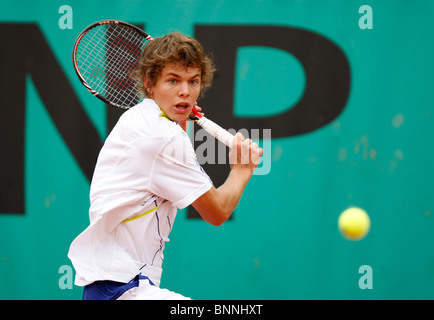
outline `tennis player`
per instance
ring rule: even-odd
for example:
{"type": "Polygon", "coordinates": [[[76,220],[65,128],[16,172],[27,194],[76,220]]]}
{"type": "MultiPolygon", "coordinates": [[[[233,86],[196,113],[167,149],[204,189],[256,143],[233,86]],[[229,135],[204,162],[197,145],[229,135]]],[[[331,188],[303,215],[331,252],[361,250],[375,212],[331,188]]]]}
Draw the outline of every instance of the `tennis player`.
{"type": "Polygon", "coordinates": [[[233,146],[229,154],[231,170],[224,184],[216,188],[196,160],[196,155],[186,131],[192,108],[201,111],[196,102],[201,93],[210,86],[215,69],[211,60],[205,53],[197,40],[179,33],[171,33],[148,43],[143,52],[139,67],[134,76],[139,79],[139,91],[147,97],[142,102],[125,112],[107,138],[99,154],[90,189],[90,225],[72,242],[68,255],[76,271],[75,285],[84,286],[83,299],[190,299],[180,294],[160,288],[164,248],[175,220],[177,210],[192,205],[204,220],[216,226],[220,225],[228,219],[240,200],[241,196],[259,161],[263,150],[240,134],[235,135],[233,146]]]}

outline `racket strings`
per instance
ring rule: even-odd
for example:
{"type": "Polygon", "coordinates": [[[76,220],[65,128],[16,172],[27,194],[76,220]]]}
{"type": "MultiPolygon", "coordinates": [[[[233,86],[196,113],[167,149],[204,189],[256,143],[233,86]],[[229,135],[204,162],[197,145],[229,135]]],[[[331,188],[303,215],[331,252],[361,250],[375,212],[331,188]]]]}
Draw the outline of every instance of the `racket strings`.
{"type": "Polygon", "coordinates": [[[130,77],[131,72],[137,68],[141,53],[147,42],[141,34],[128,27],[120,25],[108,25],[99,26],[91,29],[81,40],[77,50],[77,65],[83,77],[90,87],[111,102],[120,107],[133,107],[139,100],[136,87],[136,81],[130,77]]]}
{"type": "Polygon", "coordinates": [[[137,68],[141,52],[142,51],[143,37],[138,37],[136,32],[131,31],[122,35],[118,27],[114,33],[109,45],[107,53],[107,64],[110,66],[116,66],[116,68],[111,67],[108,71],[109,89],[108,95],[109,101],[112,95],[116,104],[122,104],[124,99],[131,102],[133,105],[137,103],[138,98],[134,80],[130,76],[131,72],[137,68]],[[117,91],[122,91],[124,96],[117,95],[117,91]]]}

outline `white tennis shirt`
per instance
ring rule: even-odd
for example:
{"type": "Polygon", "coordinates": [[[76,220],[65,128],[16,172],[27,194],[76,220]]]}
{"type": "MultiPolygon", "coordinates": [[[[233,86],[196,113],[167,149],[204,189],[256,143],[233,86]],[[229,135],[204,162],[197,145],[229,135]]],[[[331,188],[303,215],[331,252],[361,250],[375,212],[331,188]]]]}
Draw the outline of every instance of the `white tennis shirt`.
{"type": "Polygon", "coordinates": [[[189,138],[179,125],[167,119],[154,101],[146,98],[143,102],[125,112],[107,138],[99,154],[90,189],[90,225],[72,242],[68,255],[76,271],[75,284],[81,286],[89,284],[97,280],[109,280],[127,283],[139,273],[149,277],[155,285],[159,286],[164,256],[163,251],[176,216],[177,208],[185,208],[210,189],[213,183],[197,162],[195,153],[189,138]]]}

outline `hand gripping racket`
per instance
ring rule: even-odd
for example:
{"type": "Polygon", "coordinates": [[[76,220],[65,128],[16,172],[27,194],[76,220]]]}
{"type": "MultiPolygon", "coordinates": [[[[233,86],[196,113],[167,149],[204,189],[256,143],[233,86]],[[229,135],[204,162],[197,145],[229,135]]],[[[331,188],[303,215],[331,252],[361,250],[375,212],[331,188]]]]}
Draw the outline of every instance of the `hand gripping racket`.
{"type": "MultiPolygon", "coordinates": [[[[136,81],[129,76],[138,66],[141,54],[146,44],[154,39],[138,27],[125,22],[113,20],[103,20],[91,24],[80,33],[73,47],[73,65],[78,77],[83,85],[95,96],[111,106],[123,109],[128,109],[140,102],[136,87],[136,81]]],[[[198,114],[193,107],[196,117],[190,117],[209,133],[229,147],[232,147],[234,136],[207,118],[198,114]]]]}

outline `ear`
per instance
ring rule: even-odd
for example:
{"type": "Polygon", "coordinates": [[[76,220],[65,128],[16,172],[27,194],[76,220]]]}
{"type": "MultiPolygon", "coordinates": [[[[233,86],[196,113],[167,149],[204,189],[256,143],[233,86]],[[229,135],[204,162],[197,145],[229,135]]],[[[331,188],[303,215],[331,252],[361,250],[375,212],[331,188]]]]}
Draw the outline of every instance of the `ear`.
{"type": "Polygon", "coordinates": [[[149,95],[152,95],[153,94],[153,90],[152,89],[149,85],[149,80],[150,79],[144,78],[143,83],[144,87],[149,95]]]}

